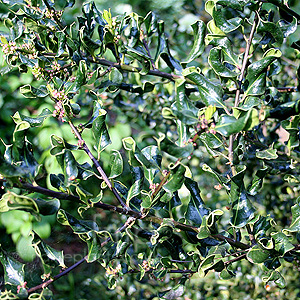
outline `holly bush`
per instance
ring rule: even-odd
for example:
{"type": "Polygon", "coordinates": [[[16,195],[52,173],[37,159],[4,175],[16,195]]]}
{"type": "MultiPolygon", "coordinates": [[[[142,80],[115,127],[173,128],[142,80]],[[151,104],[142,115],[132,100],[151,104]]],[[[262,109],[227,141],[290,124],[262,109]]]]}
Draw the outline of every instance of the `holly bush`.
{"type": "MultiPolygon", "coordinates": [[[[94,2],[77,2],[70,0],[2,0],[0,5],[1,55],[0,133],[1,137],[0,176],[1,187],[0,220],[1,299],[122,299],[299,299],[300,219],[299,76],[300,42],[297,38],[300,17],[296,1],[264,0],[165,1],[162,8],[180,10],[179,17],[160,11],[166,22],[152,11],[143,16],[129,10],[116,16],[108,9],[99,10],[94,2]]],[[[160,2],[152,1],[150,7],[159,8],[160,2]]]]}

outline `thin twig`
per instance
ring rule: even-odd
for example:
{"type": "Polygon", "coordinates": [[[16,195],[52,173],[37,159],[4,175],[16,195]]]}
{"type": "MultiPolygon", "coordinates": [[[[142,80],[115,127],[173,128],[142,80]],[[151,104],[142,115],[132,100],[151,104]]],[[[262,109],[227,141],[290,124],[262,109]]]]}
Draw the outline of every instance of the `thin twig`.
{"type": "Polygon", "coordinates": [[[27,291],[29,295],[30,294],[40,289],[43,289],[49,285],[53,282],[57,280],[63,276],[64,276],[76,268],[84,262],[86,261],[88,256],[86,256],[71,266],[60,273],[56,275],[52,278],[43,283],[31,288],[30,287],[27,291]]]}
{"type": "MultiPolygon", "coordinates": [[[[21,188],[27,190],[31,192],[36,192],[44,195],[62,200],[67,200],[79,202],[80,200],[79,196],[75,195],[71,195],[66,193],[54,191],[43,187],[30,184],[30,183],[21,182],[17,184],[15,182],[14,187],[19,188],[21,188]]],[[[100,202],[92,203],[94,202],[90,201],[88,202],[92,205],[91,206],[99,208],[105,210],[120,213],[118,214],[128,215],[138,219],[142,218],[142,214],[136,211],[126,208],[117,207],[113,205],[107,204],[100,202]]],[[[0,183],[6,182],[6,180],[4,179],[0,179],[0,183]]]]}
{"type": "MultiPolygon", "coordinates": [[[[90,56],[86,58],[90,61],[90,62],[106,66],[116,67],[115,68],[129,72],[139,72],[143,69],[139,67],[130,66],[130,65],[116,63],[105,59],[98,58],[94,58],[90,56]]],[[[173,81],[177,79],[183,79],[184,77],[182,76],[164,72],[154,69],[156,70],[149,70],[147,74],[147,75],[151,75],[167,79],[173,81]]],[[[195,82],[187,78],[185,78],[186,83],[192,84],[193,85],[197,85],[195,82]]]]}
{"type": "Polygon", "coordinates": [[[282,93],[297,92],[298,90],[298,88],[296,87],[277,87],[279,88],[275,88],[280,92],[282,93]]]}
{"type": "Polygon", "coordinates": [[[98,171],[102,178],[109,188],[113,193],[116,198],[122,206],[124,208],[128,208],[128,207],[121,197],[117,191],[113,186],[106,174],[102,168],[99,163],[93,155],[83,139],[82,139],[81,135],[77,129],[73,124],[72,121],[70,121],[68,122],[72,130],[78,139],[80,144],[82,148],[88,155],[96,167],[98,171]]]}
{"type": "MultiPolygon", "coordinates": [[[[88,255],[87,255],[79,261],[74,264],[57,275],[45,282],[29,289],[27,290],[28,294],[29,294],[37,290],[42,289],[46,287],[52,283],[76,268],[88,259],[88,255]]],[[[132,217],[130,217],[123,226],[118,229],[115,233],[119,233],[123,231],[134,223],[136,219],[132,217]]],[[[111,242],[111,238],[110,237],[105,240],[105,241],[101,243],[101,247],[104,247],[110,240],[111,242]]]]}
{"type": "Polygon", "coordinates": [[[235,100],[234,107],[238,107],[240,100],[240,95],[245,72],[249,58],[249,53],[252,42],[258,23],[258,16],[256,12],[255,17],[252,26],[250,34],[246,44],[246,47],[243,59],[243,61],[240,75],[238,79],[238,87],[237,87],[235,100]]]}
{"type": "Polygon", "coordinates": [[[150,61],[154,70],[156,69],[155,63],[154,62],[151,56],[151,54],[147,43],[144,37],[143,36],[142,41],[147,52],[149,57],[150,57],[150,61]]]}
{"type": "MultiPolygon", "coordinates": [[[[130,210],[132,209],[118,207],[100,202],[95,203],[90,203],[95,207],[101,208],[101,209],[119,213],[124,215],[128,215],[133,217],[136,219],[141,219],[158,224],[162,224],[164,219],[156,216],[149,216],[149,215],[145,217],[142,213],[136,211],[130,210]]],[[[80,201],[79,197],[74,195],[70,195],[65,193],[53,191],[39,186],[34,186],[28,183],[24,183],[20,182],[20,184],[14,186],[19,188],[23,188],[32,192],[36,192],[63,200],[71,200],[80,201]]],[[[250,246],[220,234],[214,234],[210,236],[220,241],[225,241],[229,243],[232,247],[240,248],[244,250],[250,248],[250,246]]],[[[173,220],[171,220],[175,228],[185,231],[188,231],[198,233],[199,231],[198,227],[186,224],[173,220]]],[[[0,182],[5,182],[5,179],[0,179],[0,182]]]]}
{"type": "MultiPolygon", "coordinates": [[[[258,24],[258,17],[257,13],[255,13],[255,17],[252,26],[250,34],[246,44],[246,47],[244,55],[243,60],[241,71],[241,72],[238,79],[237,88],[235,98],[234,107],[238,107],[238,106],[240,102],[240,96],[242,88],[242,84],[244,77],[249,58],[249,55],[250,49],[254,35],[255,32],[258,24]]],[[[229,162],[233,176],[236,175],[236,171],[233,162],[233,149],[234,137],[232,134],[229,138],[229,142],[228,153],[229,162]]]]}
{"type": "Polygon", "coordinates": [[[168,179],[170,175],[170,171],[168,171],[168,172],[163,178],[159,184],[155,189],[152,195],[152,199],[156,198],[155,197],[159,192],[162,188],[164,184],[165,184],[168,179]]]}
{"type": "Polygon", "coordinates": [[[240,260],[246,257],[246,253],[244,254],[243,254],[237,257],[227,261],[223,264],[228,265],[232,263],[240,260]]]}

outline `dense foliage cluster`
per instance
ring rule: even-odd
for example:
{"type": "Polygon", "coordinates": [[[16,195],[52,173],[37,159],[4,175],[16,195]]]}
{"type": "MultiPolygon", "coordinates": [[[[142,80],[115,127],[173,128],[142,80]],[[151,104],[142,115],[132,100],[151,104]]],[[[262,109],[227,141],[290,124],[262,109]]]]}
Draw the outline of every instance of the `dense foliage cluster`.
{"type": "MultiPolygon", "coordinates": [[[[1,299],[83,299],[98,298],[101,293],[105,299],[282,299],[283,295],[292,299],[299,299],[300,222],[299,75],[300,42],[297,38],[300,15],[291,8],[295,3],[281,0],[209,0],[205,3],[197,1],[164,1],[165,7],[185,7],[181,19],[164,22],[152,11],[144,17],[131,11],[115,16],[108,10],[99,10],[94,2],[77,3],[73,0],[1,0],[0,33],[2,56],[0,110],[0,182],[1,186],[0,225],[1,299]],[[206,10],[200,14],[202,3],[206,10]]],[[[159,4],[150,0],[152,8],[159,4]]]]}

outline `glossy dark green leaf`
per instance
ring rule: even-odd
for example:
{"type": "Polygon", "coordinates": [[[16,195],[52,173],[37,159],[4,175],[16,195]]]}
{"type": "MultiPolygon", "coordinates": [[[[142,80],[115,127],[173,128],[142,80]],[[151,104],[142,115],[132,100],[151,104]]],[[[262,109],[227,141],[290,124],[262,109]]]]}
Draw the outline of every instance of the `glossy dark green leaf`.
{"type": "Polygon", "coordinates": [[[59,175],[54,174],[50,174],[50,179],[51,185],[57,189],[63,188],[64,186],[65,178],[64,180],[64,175],[62,174],[57,174],[59,175]]]}
{"type": "Polygon", "coordinates": [[[45,215],[51,215],[57,213],[60,207],[60,202],[58,199],[46,200],[38,198],[33,200],[36,204],[38,208],[40,214],[45,215]]]}
{"type": "MultiPolygon", "coordinates": [[[[201,262],[201,263],[198,268],[198,273],[200,277],[204,277],[207,272],[212,269],[213,269],[215,264],[221,263],[222,265],[222,260],[218,259],[219,260],[215,260],[216,256],[217,255],[213,254],[208,256],[201,262]]],[[[224,263],[223,264],[224,266],[224,263]]]]}
{"type": "Polygon", "coordinates": [[[111,142],[106,125],[105,121],[107,113],[104,109],[99,109],[98,114],[99,114],[93,121],[92,125],[92,129],[93,135],[95,139],[95,146],[94,146],[97,151],[99,157],[101,153],[111,142]]]}
{"type": "Polygon", "coordinates": [[[159,172],[161,164],[162,158],[161,152],[160,152],[158,147],[156,146],[148,146],[144,148],[141,151],[145,158],[152,163],[152,165],[149,169],[149,167],[144,167],[145,177],[148,181],[150,184],[154,182],[153,181],[157,173],[159,172]]]}
{"type": "Polygon", "coordinates": [[[153,33],[157,31],[157,17],[154,12],[149,12],[144,19],[144,24],[146,28],[147,35],[150,37],[153,33]]]}
{"type": "Polygon", "coordinates": [[[233,49],[233,45],[227,37],[219,36],[211,36],[213,37],[209,37],[209,44],[219,49],[221,48],[222,52],[220,54],[223,59],[222,60],[223,63],[226,62],[237,67],[241,67],[239,65],[239,60],[238,55],[234,53],[233,49]]]}
{"type": "Polygon", "coordinates": [[[112,150],[110,154],[110,168],[111,166],[109,178],[113,178],[117,177],[122,174],[123,170],[123,160],[121,155],[119,151],[115,150],[112,150]]]}
{"type": "Polygon", "coordinates": [[[25,121],[22,121],[17,124],[16,125],[13,135],[13,139],[14,145],[15,146],[18,148],[23,148],[25,144],[25,137],[27,133],[27,131],[30,127],[30,125],[29,123],[25,121]]]}
{"type": "Polygon", "coordinates": [[[0,261],[3,267],[4,271],[4,278],[5,284],[16,286],[24,286],[25,278],[25,273],[24,269],[25,265],[14,259],[5,254],[1,248],[0,251],[0,261]]]}
{"type": "Polygon", "coordinates": [[[5,177],[28,177],[30,173],[30,170],[26,168],[22,167],[9,163],[6,161],[1,157],[0,158],[0,174],[1,174],[5,177]]]}
{"type": "Polygon", "coordinates": [[[194,60],[202,54],[204,50],[205,44],[205,40],[204,42],[206,28],[205,24],[202,20],[198,20],[200,21],[197,21],[190,26],[192,27],[194,34],[194,41],[193,46],[188,56],[184,62],[183,63],[187,64],[194,60]]]}
{"type": "Polygon", "coordinates": [[[169,219],[165,218],[163,221],[163,223],[157,229],[151,237],[150,241],[152,245],[154,245],[158,243],[161,243],[168,240],[173,235],[174,229],[174,224],[169,219]]]}
{"type": "Polygon", "coordinates": [[[57,52],[56,57],[60,57],[64,52],[65,51],[66,39],[66,34],[64,32],[60,31],[56,32],[55,34],[58,40],[58,48],[57,52]]]}
{"type": "Polygon", "coordinates": [[[221,86],[212,82],[208,79],[202,75],[194,71],[191,71],[187,69],[183,71],[183,76],[184,76],[189,79],[196,83],[200,94],[201,99],[207,106],[212,105],[216,106],[218,108],[225,108],[225,105],[222,99],[222,96],[223,92],[221,86]]]}
{"type": "Polygon", "coordinates": [[[23,94],[24,97],[29,98],[35,98],[39,97],[42,98],[48,96],[49,93],[48,92],[46,87],[45,86],[41,86],[38,88],[36,88],[28,84],[23,86],[20,89],[20,93],[23,94]]]}
{"type": "Polygon", "coordinates": [[[279,288],[284,288],[286,285],[285,279],[284,278],[278,271],[272,270],[268,276],[265,276],[262,278],[264,282],[268,282],[273,281],[277,284],[279,288]]]}
{"type": "Polygon", "coordinates": [[[121,84],[123,80],[123,77],[121,72],[116,68],[112,68],[112,69],[109,73],[109,80],[114,83],[121,84]]]}
{"type": "Polygon", "coordinates": [[[67,179],[71,181],[77,178],[78,172],[77,163],[71,151],[66,149],[64,155],[64,170],[67,179]]]}
{"type": "Polygon", "coordinates": [[[97,40],[96,41],[89,37],[90,34],[86,32],[86,28],[84,27],[82,27],[79,31],[80,42],[87,52],[93,56],[94,56],[95,51],[102,46],[102,43],[97,40]]]}
{"type": "Polygon", "coordinates": [[[35,67],[37,65],[38,61],[37,59],[31,59],[26,56],[25,56],[21,54],[19,54],[20,61],[23,63],[22,67],[23,65],[26,72],[27,68],[28,67],[32,68],[35,67]]]}
{"type": "MultiPolygon", "coordinates": [[[[299,146],[299,140],[298,135],[299,131],[298,129],[300,121],[300,117],[297,115],[290,119],[286,119],[282,121],[282,126],[289,134],[289,138],[287,142],[287,147],[291,150],[299,146]]],[[[287,113],[288,110],[293,108],[292,107],[296,104],[288,103],[283,104],[285,105],[280,105],[274,109],[273,108],[273,112],[276,111],[276,115],[278,113],[279,115],[287,113]]]]}
{"type": "Polygon", "coordinates": [[[224,212],[221,210],[217,209],[203,216],[201,225],[199,229],[199,233],[197,234],[197,238],[200,239],[204,239],[208,237],[209,237],[210,234],[214,233],[215,230],[217,225],[217,221],[220,219],[224,212]]]}
{"type": "Polygon", "coordinates": [[[74,232],[74,233],[79,234],[86,234],[92,231],[99,231],[99,227],[98,226],[95,222],[91,221],[78,220],[66,211],[61,209],[58,212],[57,217],[57,221],[63,225],[70,226],[74,232]]]}
{"type": "Polygon", "coordinates": [[[100,258],[101,254],[102,254],[101,243],[96,233],[94,231],[89,238],[89,239],[86,240],[87,245],[88,245],[87,262],[90,263],[95,261],[100,258]]]}
{"type": "Polygon", "coordinates": [[[151,59],[147,53],[144,49],[138,46],[138,47],[133,48],[126,46],[126,54],[131,57],[138,60],[142,65],[143,66],[141,71],[139,72],[143,75],[145,75],[149,72],[151,64],[151,59]]]}
{"type": "Polygon", "coordinates": [[[178,119],[176,120],[175,121],[177,126],[178,138],[177,142],[178,146],[183,147],[185,147],[190,135],[189,134],[189,126],[180,120],[178,119]]]}
{"type": "Polygon", "coordinates": [[[164,29],[164,22],[159,20],[157,28],[158,34],[158,42],[157,51],[155,57],[155,61],[160,57],[161,57],[172,71],[176,70],[177,71],[182,71],[182,68],[178,60],[177,60],[172,56],[170,52],[168,39],[165,34],[164,29]]]}
{"type": "Polygon", "coordinates": [[[246,89],[245,94],[248,95],[260,95],[264,93],[265,92],[266,84],[266,70],[269,65],[275,60],[282,55],[281,54],[280,50],[271,48],[273,49],[270,49],[265,53],[263,58],[251,64],[247,69],[247,74],[245,82],[246,89]]]}
{"type": "Polygon", "coordinates": [[[262,235],[266,233],[271,227],[272,226],[271,223],[272,219],[269,217],[260,216],[255,218],[249,222],[253,224],[253,234],[256,235],[262,235]]]}
{"type": "Polygon", "coordinates": [[[290,250],[294,249],[294,245],[290,242],[288,238],[284,233],[280,232],[275,232],[271,233],[271,237],[274,239],[275,246],[275,250],[282,256],[289,251],[292,251],[290,250]]]}
{"type": "Polygon", "coordinates": [[[280,27],[281,31],[282,31],[285,38],[287,37],[296,31],[297,27],[297,20],[294,16],[293,19],[292,23],[291,21],[290,23],[284,20],[280,20],[278,23],[278,24],[280,27]]]}
{"type": "Polygon", "coordinates": [[[210,211],[206,208],[205,204],[200,195],[200,191],[197,183],[189,178],[185,178],[185,182],[184,180],[185,185],[190,192],[191,197],[185,214],[185,218],[193,224],[199,226],[200,226],[202,222],[203,216],[208,215],[210,211]]]}
{"type": "Polygon", "coordinates": [[[178,157],[184,158],[188,158],[186,157],[190,156],[193,151],[193,147],[192,143],[190,143],[183,147],[180,147],[178,146],[163,135],[161,135],[161,137],[157,140],[160,150],[165,152],[175,157],[180,158],[178,157]]]}
{"type": "Polygon", "coordinates": [[[63,251],[60,251],[53,248],[47,244],[42,241],[40,241],[44,251],[46,255],[49,259],[53,261],[57,261],[60,267],[66,267],[64,263],[64,258],[63,251]]]}
{"type": "Polygon", "coordinates": [[[134,197],[138,196],[140,194],[143,184],[144,179],[144,175],[143,168],[139,167],[133,167],[131,168],[131,172],[133,179],[133,183],[128,192],[126,203],[129,204],[130,200],[134,197]]]}
{"type": "Polygon", "coordinates": [[[292,220],[289,228],[283,230],[284,233],[285,231],[288,235],[289,232],[299,232],[300,230],[300,207],[299,202],[291,207],[292,215],[292,220]]]}
{"type": "Polygon", "coordinates": [[[235,77],[239,74],[233,70],[236,68],[232,65],[224,64],[223,58],[222,55],[223,52],[221,47],[215,47],[211,49],[209,55],[209,62],[211,66],[216,73],[217,74],[222,77],[229,77],[227,78],[235,77]],[[231,68],[227,67],[230,66],[231,66],[231,68]]]}
{"type": "Polygon", "coordinates": [[[248,193],[253,196],[257,194],[261,188],[263,183],[263,180],[267,172],[268,168],[266,167],[263,168],[258,170],[257,171],[253,177],[252,181],[247,188],[248,193]]]}
{"type": "Polygon", "coordinates": [[[257,110],[253,109],[251,109],[244,113],[237,119],[233,116],[226,115],[222,115],[220,119],[215,128],[215,130],[225,136],[229,136],[236,133],[249,130],[251,129],[255,126],[259,124],[258,114],[257,110]]]}
{"type": "Polygon", "coordinates": [[[263,248],[258,245],[255,245],[248,251],[247,255],[247,259],[252,263],[256,264],[263,263],[270,255],[270,251],[263,248]]]}
{"type": "Polygon", "coordinates": [[[258,151],[255,153],[256,157],[260,159],[271,160],[276,159],[278,157],[277,152],[277,150],[272,147],[269,148],[265,150],[258,151]]]}
{"type": "Polygon", "coordinates": [[[39,214],[39,209],[37,203],[31,198],[26,196],[20,195],[18,195],[12,192],[6,192],[2,197],[0,201],[0,212],[4,212],[12,210],[22,210],[31,212],[35,214],[39,214]]]}
{"type": "Polygon", "coordinates": [[[39,237],[37,233],[34,233],[34,238],[32,242],[36,254],[39,258],[43,267],[44,271],[44,273],[49,274],[54,273],[57,266],[59,266],[63,268],[65,268],[63,251],[59,251],[53,248],[47,244],[39,237]]]}
{"type": "Polygon", "coordinates": [[[77,178],[81,179],[86,180],[92,176],[96,175],[92,167],[89,163],[86,162],[82,164],[78,164],[78,161],[77,164],[78,174],[77,178]]]}
{"type": "Polygon", "coordinates": [[[168,177],[168,181],[163,187],[163,189],[170,193],[172,193],[178,191],[181,187],[184,181],[184,176],[186,169],[183,165],[180,164],[171,169],[171,174],[169,178],[168,177]]]}
{"type": "Polygon", "coordinates": [[[266,21],[262,20],[260,20],[257,30],[258,33],[262,33],[266,32],[272,35],[276,42],[277,42],[280,44],[282,44],[284,37],[284,35],[278,23],[276,24],[273,22],[266,21]]]}
{"type": "Polygon", "coordinates": [[[229,189],[227,185],[229,181],[230,180],[226,177],[221,175],[221,174],[214,170],[206,164],[203,164],[202,167],[203,171],[207,172],[209,174],[221,184],[228,190],[229,189]]]}
{"type": "Polygon", "coordinates": [[[211,132],[205,133],[207,132],[200,134],[200,140],[204,143],[207,148],[216,149],[220,148],[223,144],[223,142],[221,138],[216,134],[210,133],[211,132]]]}
{"type": "Polygon", "coordinates": [[[177,82],[176,85],[176,101],[172,106],[172,112],[179,120],[185,124],[190,125],[194,124],[199,122],[198,113],[199,109],[196,108],[194,104],[190,101],[186,95],[184,82],[183,81],[178,84],[177,82]]]}
{"type": "Polygon", "coordinates": [[[223,7],[219,5],[215,5],[213,9],[213,13],[212,15],[214,20],[217,27],[221,29],[224,33],[228,33],[233,31],[237,29],[241,26],[242,20],[242,18],[238,17],[233,18],[231,19],[227,19],[225,16],[223,7]]]}
{"type": "Polygon", "coordinates": [[[217,0],[216,3],[221,5],[225,7],[229,7],[234,9],[237,10],[242,10],[243,6],[247,3],[247,1],[239,0],[217,0]]]}
{"type": "Polygon", "coordinates": [[[146,158],[146,156],[150,156],[145,153],[147,155],[145,156],[141,150],[137,147],[136,143],[132,137],[122,138],[123,146],[127,152],[129,160],[129,164],[134,167],[139,166],[143,166],[148,169],[149,168],[156,168],[156,165],[154,161],[150,159],[146,158]]]}
{"type": "Polygon", "coordinates": [[[232,216],[231,221],[232,225],[237,227],[241,227],[248,223],[254,216],[255,210],[251,203],[244,186],[244,176],[246,171],[246,167],[242,167],[237,173],[237,174],[231,177],[231,181],[230,196],[232,204],[232,216]]]}
{"type": "Polygon", "coordinates": [[[228,267],[226,267],[226,268],[222,270],[220,274],[220,278],[224,280],[227,280],[235,276],[235,273],[228,267]]]}
{"type": "Polygon", "coordinates": [[[77,72],[76,79],[76,85],[78,88],[85,84],[87,79],[87,66],[85,61],[81,60],[80,60],[77,72]]]}
{"type": "Polygon", "coordinates": [[[38,174],[40,167],[33,154],[33,151],[32,144],[28,142],[27,138],[25,138],[24,147],[19,152],[19,154],[20,166],[30,171],[30,174],[32,179],[36,177],[38,174]]]}
{"type": "Polygon", "coordinates": [[[246,111],[252,109],[250,108],[258,107],[260,105],[261,101],[259,96],[247,96],[243,103],[240,103],[239,108],[240,109],[246,111]]]}
{"type": "Polygon", "coordinates": [[[43,123],[45,119],[52,115],[52,113],[49,109],[45,108],[37,117],[32,117],[26,116],[17,112],[13,115],[14,122],[18,124],[20,121],[24,121],[30,124],[31,127],[40,127],[43,123]]]}
{"type": "Polygon", "coordinates": [[[67,0],[65,3],[65,8],[69,7],[73,7],[75,3],[75,0],[67,0]]]}

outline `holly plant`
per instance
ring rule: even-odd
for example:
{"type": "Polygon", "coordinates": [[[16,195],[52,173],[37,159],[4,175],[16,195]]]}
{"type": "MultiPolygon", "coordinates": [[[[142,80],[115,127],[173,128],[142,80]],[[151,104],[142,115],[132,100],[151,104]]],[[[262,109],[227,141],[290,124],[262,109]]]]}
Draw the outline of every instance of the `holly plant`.
{"type": "Polygon", "coordinates": [[[115,16],[110,9],[99,9],[95,3],[70,0],[2,0],[0,7],[1,70],[0,125],[0,182],[1,186],[0,215],[1,299],[99,299],[100,293],[106,299],[266,299],[299,298],[300,220],[299,75],[300,43],[297,39],[300,20],[295,1],[284,0],[232,0],[182,1],[184,15],[165,22],[153,11],[143,15],[130,11],[115,16]]]}

